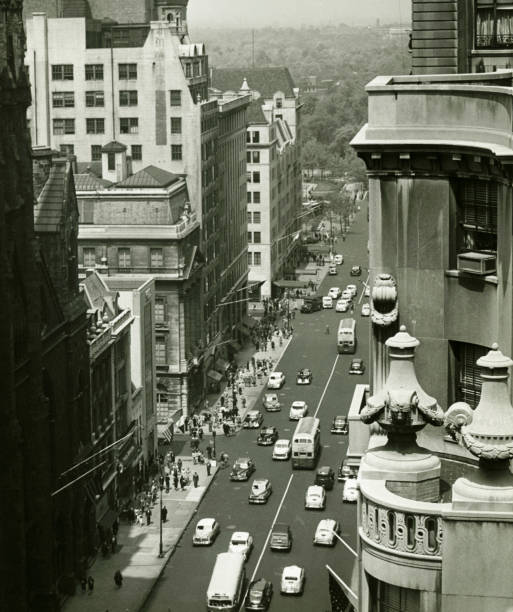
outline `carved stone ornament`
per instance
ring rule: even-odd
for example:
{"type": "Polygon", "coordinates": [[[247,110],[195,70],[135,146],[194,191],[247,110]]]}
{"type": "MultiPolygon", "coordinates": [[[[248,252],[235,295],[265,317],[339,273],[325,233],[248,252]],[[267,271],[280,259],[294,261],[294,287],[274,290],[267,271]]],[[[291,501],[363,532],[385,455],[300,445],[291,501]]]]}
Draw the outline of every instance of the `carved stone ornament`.
{"type": "Polygon", "coordinates": [[[371,293],[371,316],[372,322],[376,325],[384,327],[389,326],[397,320],[398,316],[398,300],[397,285],[396,281],[392,275],[383,273],[376,276],[371,293]]]}

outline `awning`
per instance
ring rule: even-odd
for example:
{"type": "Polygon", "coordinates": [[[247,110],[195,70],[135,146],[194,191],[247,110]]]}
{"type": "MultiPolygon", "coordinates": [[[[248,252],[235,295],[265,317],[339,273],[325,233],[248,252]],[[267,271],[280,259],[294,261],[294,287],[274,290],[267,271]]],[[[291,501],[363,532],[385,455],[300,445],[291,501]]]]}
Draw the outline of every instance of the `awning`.
{"type": "Polygon", "coordinates": [[[208,377],[217,382],[220,382],[222,379],[222,375],[218,372],[214,370],[209,370],[207,374],[208,377]]]}
{"type": "Polygon", "coordinates": [[[308,251],[308,252],[315,253],[329,254],[330,251],[332,247],[330,245],[314,244],[306,244],[308,245],[304,245],[308,251]]]}
{"type": "Polygon", "coordinates": [[[219,372],[223,373],[230,368],[230,363],[225,360],[219,357],[216,361],[215,365],[215,369],[219,372]]]}
{"type": "Polygon", "coordinates": [[[254,318],[253,318],[247,315],[246,314],[243,318],[242,322],[244,326],[249,327],[247,328],[252,329],[259,324],[258,323],[254,318]]]}
{"type": "Polygon", "coordinates": [[[240,351],[242,347],[238,341],[234,339],[231,339],[228,344],[232,347],[235,351],[236,352],[240,351]]]}
{"type": "Polygon", "coordinates": [[[277,281],[273,281],[273,283],[276,287],[289,289],[293,289],[304,288],[308,287],[308,283],[304,281],[294,280],[279,280],[277,281]]]}

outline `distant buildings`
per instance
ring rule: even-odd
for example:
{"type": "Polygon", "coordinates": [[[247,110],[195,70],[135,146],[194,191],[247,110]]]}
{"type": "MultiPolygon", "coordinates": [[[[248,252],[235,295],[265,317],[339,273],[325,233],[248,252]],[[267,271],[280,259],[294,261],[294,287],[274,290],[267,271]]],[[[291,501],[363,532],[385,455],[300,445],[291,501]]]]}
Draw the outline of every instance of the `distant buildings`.
{"type": "Polygon", "coordinates": [[[242,95],[250,94],[253,101],[248,110],[247,149],[247,201],[249,284],[253,286],[249,298],[256,300],[273,295],[273,282],[281,280],[286,276],[293,276],[299,254],[297,232],[302,225],[298,219],[301,209],[301,168],[300,159],[301,105],[298,90],[294,84],[287,68],[262,68],[258,69],[213,69],[212,74],[212,93],[226,100],[242,95]]]}

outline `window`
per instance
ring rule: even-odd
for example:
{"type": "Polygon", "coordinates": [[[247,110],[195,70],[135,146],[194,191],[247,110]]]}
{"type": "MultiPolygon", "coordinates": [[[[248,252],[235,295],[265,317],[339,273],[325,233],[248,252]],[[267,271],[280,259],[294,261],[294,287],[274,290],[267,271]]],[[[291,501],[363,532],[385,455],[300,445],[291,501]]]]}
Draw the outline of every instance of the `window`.
{"type": "Polygon", "coordinates": [[[275,117],[277,119],[283,120],[281,119],[283,119],[283,115],[281,114],[276,114],[275,117]]]}
{"type": "Polygon", "coordinates": [[[281,109],[283,106],[283,99],[281,98],[277,98],[276,101],[276,108],[281,109]]]}
{"type": "Polygon", "coordinates": [[[162,365],[166,363],[166,342],[165,337],[161,336],[156,336],[155,343],[155,353],[156,361],[157,365],[162,365]]]}
{"type": "Polygon", "coordinates": [[[248,191],[247,192],[247,203],[251,203],[252,201],[252,192],[248,191]]]}
{"type": "Polygon", "coordinates": [[[170,90],[170,105],[173,106],[181,106],[182,102],[181,101],[181,94],[182,94],[181,90],[170,90]]]}
{"type": "Polygon", "coordinates": [[[195,77],[200,76],[200,63],[198,62],[194,62],[193,65],[193,76],[195,77]]]}
{"type": "Polygon", "coordinates": [[[458,182],[457,195],[458,215],[460,230],[459,246],[460,250],[475,250],[495,253],[497,249],[497,183],[474,179],[462,179],[458,182]]]}
{"type": "Polygon", "coordinates": [[[104,107],[104,91],[86,91],[85,97],[86,101],[86,107],[104,107]]]}
{"type": "Polygon", "coordinates": [[[252,223],[252,214],[251,212],[247,212],[247,223],[252,223]]]}
{"type": "Polygon", "coordinates": [[[192,75],[192,68],[190,63],[186,63],[188,64],[185,64],[185,74],[186,78],[190,78],[192,75]]]}
{"type": "Polygon", "coordinates": [[[256,251],[256,252],[253,253],[253,261],[255,266],[257,266],[261,265],[261,252],[256,251]]]}
{"type": "Polygon", "coordinates": [[[388,523],[388,540],[390,545],[395,546],[396,540],[396,516],[394,511],[390,511],[387,513],[388,523]]]}
{"type": "Polygon", "coordinates": [[[136,106],[138,103],[138,94],[137,90],[119,90],[119,106],[136,106]]]}
{"type": "Polygon", "coordinates": [[[103,80],[104,77],[103,64],[85,64],[85,80],[103,80]]]}
{"type": "Polygon", "coordinates": [[[74,155],[74,145],[72,144],[62,144],[59,146],[60,152],[64,155],[74,155]]]}
{"type": "Polygon", "coordinates": [[[258,244],[262,243],[261,242],[261,232],[254,232],[253,235],[253,243],[258,244]]]}
{"type": "Polygon", "coordinates": [[[171,117],[171,134],[181,134],[182,132],[182,118],[180,117],[171,117]]]}
{"type": "Polygon", "coordinates": [[[75,119],[53,119],[53,135],[75,134],[75,119]]]}
{"type": "Polygon", "coordinates": [[[252,242],[252,232],[249,232],[248,230],[247,235],[247,241],[250,245],[252,242]]]}
{"type": "Polygon", "coordinates": [[[171,145],[171,159],[174,161],[181,161],[182,159],[182,145],[171,145]]]}
{"type": "Polygon", "coordinates": [[[126,269],[131,267],[131,253],[129,248],[118,248],[118,267],[126,269]]]}
{"type": "Polygon", "coordinates": [[[94,267],[96,263],[96,249],[94,248],[83,248],[83,263],[84,267],[94,267]]]}
{"type": "Polygon", "coordinates": [[[259,191],[255,191],[254,193],[253,191],[253,203],[256,204],[260,204],[261,202],[261,195],[259,191]]]}
{"type": "Polygon", "coordinates": [[[138,118],[120,118],[120,134],[138,134],[138,118]]]}
{"type": "Polygon", "coordinates": [[[257,212],[253,212],[253,223],[261,223],[261,215],[260,211],[255,211],[257,212]]]}
{"type": "Polygon", "coordinates": [[[252,266],[253,263],[252,252],[249,252],[248,250],[248,266],[252,266]]]}
{"type": "Polygon", "coordinates": [[[252,154],[252,163],[260,163],[260,152],[258,151],[253,151],[252,154]]]}
{"type": "Polygon", "coordinates": [[[150,249],[150,264],[151,268],[159,268],[163,266],[163,249],[161,248],[154,248],[150,249]]]}
{"type": "Polygon", "coordinates": [[[74,92],[52,92],[52,106],[55,108],[62,108],[60,107],[69,108],[75,106],[74,99],[74,92]]]}
{"type": "Polygon", "coordinates": [[[513,47],[513,33],[512,29],[513,15],[513,10],[511,2],[504,0],[476,0],[476,48],[494,48],[496,49],[513,47]]]}
{"type": "Polygon", "coordinates": [[[259,131],[253,131],[252,134],[252,142],[255,143],[259,143],[260,141],[260,135],[259,131]]]}
{"type": "Polygon", "coordinates": [[[462,401],[468,403],[472,408],[476,408],[480,398],[482,381],[481,376],[481,370],[476,364],[477,360],[485,355],[489,351],[486,347],[469,343],[451,342],[452,347],[455,359],[455,384],[456,382],[455,397],[456,401],[462,401]]]}
{"type": "Polygon", "coordinates": [[[246,161],[248,162],[246,163],[251,163],[251,152],[249,151],[247,151],[246,157],[247,157],[246,161]]]}
{"type": "Polygon", "coordinates": [[[91,145],[91,161],[101,161],[102,155],[102,146],[100,145],[91,145]]]}
{"type": "Polygon", "coordinates": [[[119,63],[118,66],[118,75],[120,80],[133,80],[137,79],[137,63],[119,63]]]}
{"type": "Polygon", "coordinates": [[[156,299],[155,297],[155,308],[154,312],[155,318],[155,322],[159,323],[163,323],[165,320],[165,300],[166,299],[157,297],[156,299]]]}
{"type": "Polygon", "coordinates": [[[114,152],[110,152],[106,155],[108,155],[108,170],[111,171],[115,170],[115,154],[114,152]]]}
{"type": "Polygon", "coordinates": [[[142,159],[142,145],[131,145],[131,156],[133,161],[141,161],[142,159]]]}
{"type": "Polygon", "coordinates": [[[427,538],[427,548],[431,551],[435,551],[437,547],[437,541],[436,537],[437,531],[437,520],[434,518],[429,518],[426,520],[427,538]]]}
{"type": "Polygon", "coordinates": [[[366,573],[367,580],[369,585],[369,612],[420,612],[421,608],[420,599],[420,591],[398,586],[381,581],[366,573]]]}
{"type": "Polygon", "coordinates": [[[105,130],[104,119],[102,118],[87,118],[86,121],[86,134],[104,134],[105,130]]]}
{"type": "Polygon", "coordinates": [[[260,183],[260,172],[253,172],[252,175],[252,182],[255,183],[260,183]]]}
{"type": "Polygon", "coordinates": [[[251,143],[251,134],[248,130],[246,133],[246,143],[251,143]]]}
{"type": "Polygon", "coordinates": [[[61,65],[52,65],[52,80],[73,80],[74,76],[73,71],[73,64],[63,64],[61,65]]]}
{"type": "Polygon", "coordinates": [[[406,534],[407,546],[412,549],[415,547],[415,517],[411,515],[406,515],[406,534]]]}

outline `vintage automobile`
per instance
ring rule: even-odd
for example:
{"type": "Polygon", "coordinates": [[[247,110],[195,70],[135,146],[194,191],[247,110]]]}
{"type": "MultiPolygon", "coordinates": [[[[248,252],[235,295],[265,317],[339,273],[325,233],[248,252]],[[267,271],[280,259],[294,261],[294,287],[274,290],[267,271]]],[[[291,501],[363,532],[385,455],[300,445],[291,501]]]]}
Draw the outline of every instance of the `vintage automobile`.
{"type": "Polygon", "coordinates": [[[270,550],[281,550],[290,551],[292,544],[292,534],[289,525],[284,523],[275,523],[271,530],[270,545],[270,550]]]}
{"type": "Polygon", "coordinates": [[[272,459],[275,460],[288,460],[291,455],[291,444],[290,440],[284,439],[280,439],[275,442],[273,450],[272,459]]]}
{"type": "Polygon", "coordinates": [[[252,484],[248,500],[250,504],[266,504],[272,492],[272,487],[271,483],[269,479],[264,478],[262,479],[255,479],[252,484]]]}
{"type": "Polygon", "coordinates": [[[357,293],[357,289],[356,285],[352,284],[349,284],[346,286],[346,290],[351,291],[353,297],[356,297],[357,293]]]}
{"type": "Polygon", "coordinates": [[[276,427],[272,426],[266,426],[261,429],[259,434],[257,438],[257,445],[266,446],[270,446],[274,444],[278,438],[278,431],[276,427]]]}
{"type": "Polygon", "coordinates": [[[332,490],[334,485],[335,479],[335,474],[332,468],[328,466],[323,466],[317,469],[314,484],[321,486],[326,490],[332,490]]]}
{"type": "Polygon", "coordinates": [[[262,413],[257,410],[250,410],[246,415],[243,422],[243,428],[248,429],[257,429],[262,425],[263,421],[263,417],[262,413]]]}
{"type": "Polygon", "coordinates": [[[342,265],[344,261],[344,258],[342,254],[335,254],[333,260],[336,265],[342,265]]]}
{"type": "Polygon", "coordinates": [[[331,428],[330,430],[332,434],[341,434],[348,435],[348,420],[346,416],[338,415],[334,417],[331,428]]]}
{"type": "Polygon", "coordinates": [[[362,269],[360,265],[356,265],[352,266],[350,273],[351,276],[360,276],[362,273],[362,269]]]}
{"type": "Polygon", "coordinates": [[[299,420],[304,417],[305,417],[308,412],[308,405],[303,401],[298,400],[293,402],[290,409],[289,414],[289,420],[299,420]]]}
{"type": "Polygon", "coordinates": [[[329,289],[328,296],[329,296],[334,300],[336,300],[341,296],[342,292],[340,288],[338,287],[333,287],[329,289]]]}
{"type": "Polygon", "coordinates": [[[322,486],[316,485],[312,485],[308,487],[305,497],[305,509],[317,509],[324,510],[326,502],[326,497],[325,490],[322,486]]]}
{"type": "Polygon", "coordinates": [[[356,358],[352,359],[349,371],[349,374],[362,375],[364,374],[365,370],[365,366],[363,360],[359,358],[356,358]]]}
{"type": "Polygon", "coordinates": [[[370,316],[371,311],[370,306],[368,303],[364,303],[361,308],[361,316],[367,317],[370,316]]]}
{"type": "Polygon", "coordinates": [[[250,583],[245,601],[245,610],[250,611],[263,611],[268,610],[273,594],[273,588],[272,583],[264,578],[258,578],[250,583]]]}
{"type": "Polygon", "coordinates": [[[235,462],[230,473],[230,480],[235,481],[247,481],[251,475],[255,470],[255,466],[254,462],[251,458],[247,457],[239,457],[235,462]]]}
{"type": "Polygon", "coordinates": [[[228,552],[241,553],[246,561],[250,555],[253,545],[253,539],[249,532],[241,532],[234,532],[230,540],[228,552]]]}
{"type": "Polygon", "coordinates": [[[336,312],[346,312],[349,310],[350,304],[350,300],[342,298],[340,298],[337,302],[335,308],[336,312]]]}
{"type": "Polygon", "coordinates": [[[263,401],[263,406],[268,412],[272,412],[281,410],[281,404],[276,393],[265,393],[263,401]]]}
{"type": "Polygon", "coordinates": [[[313,374],[309,368],[304,368],[300,370],[299,370],[296,377],[296,383],[299,385],[311,384],[313,378],[313,374]]]}
{"type": "Polygon", "coordinates": [[[303,593],[305,575],[304,568],[296,565],[284,567],[282,573],[280,590],[282,594],[295,594],[299,595],[303,593]]]}
{"type": "Polygon", "coordinates": [[[197,523],[193,537],[192,542],[194,546],[207,545],[211,545],[215,540],[220,530],[218,522],[213,518],[203,518],[197,523]]]}
{"type": "Polygon", "coordinates": [[[270,374],[268,379],[267,386],[268,389],[280,389],[285,382],[285,376],[283,372],[279,372],[275,371],[270,374]]]}
{"type": "Polygon", "coordinates": [[[335,546],[337,539],[335,534],[340,534],[340,526],[339,522],[333,519],[322,519],[319,523],[316,529],[313,541],[314,545],[335,546]]]}
{"type": "Polygon", "coordinates": [[[343,497],[342,495],[343,502],[356,503],[358,498],[357,479],[353,478],[348,478],[345,482],[343,490],[343,497]]]}
{"type": "Polygon", "coordinates": [[[328,269],[328,275],[337,275],[338,273],[338,271],[336,265],[330,265],[328,269]]]}
{"type": "Polygon", "coordinates": [[[342,462],[339,468],[337,477],[338,481],[344,481],[350,478],[357,478],[358,474],[358,467],[349,464],[346,457],[342,462]]]}

